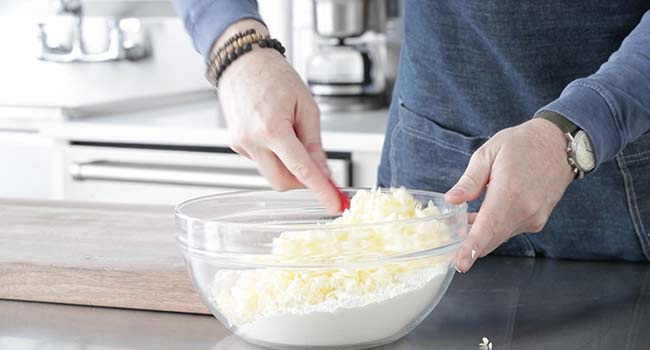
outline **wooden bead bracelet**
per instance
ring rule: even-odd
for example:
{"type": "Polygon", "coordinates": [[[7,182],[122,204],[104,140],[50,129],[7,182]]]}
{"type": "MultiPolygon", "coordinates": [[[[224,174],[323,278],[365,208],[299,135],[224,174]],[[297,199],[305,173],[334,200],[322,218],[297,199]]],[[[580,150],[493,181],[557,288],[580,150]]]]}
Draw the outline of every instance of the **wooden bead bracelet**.
{"type": "Polygon", "coordinates": [[[210,53],[207,60],[208,68],[206,72],[206,77],[211,84],[216,88],[220,77],[229,65],[238,58],[251,51],[252,51],[253,45],[257,44],[261,48],[272,48],[284,55],[285,49],[279,41],[270,37],[269,35],[259,34],[253,29],[249,29],[245,31],[237,33],[228,39],[224,45],[210,53]]]}

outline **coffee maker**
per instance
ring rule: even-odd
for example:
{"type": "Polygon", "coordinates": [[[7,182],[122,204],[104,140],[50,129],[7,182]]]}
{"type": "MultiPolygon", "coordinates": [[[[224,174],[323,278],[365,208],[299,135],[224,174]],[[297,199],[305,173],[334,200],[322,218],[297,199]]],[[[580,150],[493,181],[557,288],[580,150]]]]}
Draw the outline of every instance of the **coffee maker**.
{"type": "Polygon", "coordinates": [[[310,89],[322,111],[354,111],[384,108],[388,106],[393,83],[394,83],[399,45],[390,45],[396,41],[390,39],[388,30],[391,17],[400,17],[391,14],[391,6],[396,11],[392,0],[313,0],[313,20],[317,46],[307,63],[306,79],[310,89]]]}

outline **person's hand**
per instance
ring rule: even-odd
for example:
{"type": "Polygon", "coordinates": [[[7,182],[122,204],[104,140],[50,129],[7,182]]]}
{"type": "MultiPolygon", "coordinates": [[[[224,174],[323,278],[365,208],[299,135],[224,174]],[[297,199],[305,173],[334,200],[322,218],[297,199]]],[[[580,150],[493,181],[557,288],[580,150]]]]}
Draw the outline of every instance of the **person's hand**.
{"type": "MultiPolygon", "coordinates": [[[[225,71],[219,81],[219,98],[225,116],[230,137],[230,147],[236,152],[255,161],[259,170],[275,190],[286,190],[306,186],[311,189],[329,212],[334,213],[338,211],[340,206],[338,194],[330,179],[330,173],[326,162],[327,158],[321,144],[320,131],[320,111],[309,91],[297,73],[280,53],[272,49],[255,47],[252,51],[235,60],[225,71]]],[[[255,28],[258,33],[266,33],[266,29],[257,21],[245,20],[230,28],[230,32],[255,28]]],[[[226,32],[221,37],[227,39],[230,35],[226,32]]],[[[218,40],[214,47],[220,47],[218,40]]]]}
{"type": "Polygon", "coordinates": [[[466,242],[456,256],[456,268],[462,272],[467,272],[478,258],[487,255],[505,241],[519,233],[535,233],[542,230],[555,206],[574,177],[571,166],[567,163],[566,138],[559,128],[547,120],[536,118],[515,127],[502,130],[491,138],[473,154],[464,173],[455,186],[446,193],[445,197],[448,202],[456,204],[477,199],[485,191],[485,196],[478,213],[471,213],[469,219],[471,225],[466,242]]]}

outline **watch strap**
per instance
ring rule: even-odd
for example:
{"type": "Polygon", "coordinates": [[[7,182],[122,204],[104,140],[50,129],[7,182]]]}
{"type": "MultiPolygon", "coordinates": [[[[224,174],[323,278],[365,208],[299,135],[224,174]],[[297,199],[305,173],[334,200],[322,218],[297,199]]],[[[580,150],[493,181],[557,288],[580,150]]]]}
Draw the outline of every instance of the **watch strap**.
{"type": "Polygon", "coordinates": [[[563,133],[573,135],[578,129],[577,125],[572,122],[556,112],[544,110],[539,112],[534,117],[539,118],[545,119],[551,122],[557,126],[561,129],[563,133]]]}

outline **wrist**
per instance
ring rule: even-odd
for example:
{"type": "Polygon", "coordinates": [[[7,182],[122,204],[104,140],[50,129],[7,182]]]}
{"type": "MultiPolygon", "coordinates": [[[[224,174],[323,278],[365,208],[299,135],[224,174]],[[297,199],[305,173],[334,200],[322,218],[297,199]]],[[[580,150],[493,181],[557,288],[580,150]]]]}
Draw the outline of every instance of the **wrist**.
{"type": "Polygon", "coordinates": [[[550,165],[557,169],[557,174],[561,179],[565,179],[568,185],[575,177],[574,169],[568,160],[567,147],[568,141],[566,136],[562,129],[550,121],[542,118],[534,118],[528,122],[535,128],[535,133],[542,136],[545,141],[543,145],[545,152],[551,163],[550,165]]]}
{"type": "Polygon", "coordinates": [[[228,68],[224,71],[219,79],[219,89],[230,87],[232,82],[239,81],[244,84],[254,83],[262,79],[267,79],[268,71],[266,68],[271,67],[276,70],[281,68],[283,63],[288,63],[278,51],[261,48],[254,45],[252,51],[239,58],[230,64],[228,68]],[[253,77],[255,81],[248,80],[253,77]]]}
{"type": "Polygon", "coordinates": [[[545,120],[553,124],[563,132],[567,141],[567,159],[572,168],[576,178],[581,179],[595,168],[595,156],[593,150],[593,146],[591,141],[589,135],[582,130],[574,123],[560,114],[552,111],[542,110],[535,115],[535,119],[545,120]]]}
{"type": "Polygon", "coordinates": [[[537,113],[534,117],[544,119],[554,124],[565,134],[573,134],[579,129],[577,125],[560,114],[555,112],[546,110],[542,110],[537,113]]]}
{"type": "Polygon", "coordinates": [[[259,34],[268,35],[269,32],[266,26],[262,23],[256,20],[252,19],[244,19],[234,23],[227,28],[215,41],[210,51],[213,52],[224,46],[228,39],[232,37],[238,33],[249,29],[253,29],[259,34]]]}
{"type": "MultiPolygon", "coordinates": [[[[209,55],[208,54],[206,77],[215,88],[217,88],[222,75],[228,70],[233,71],[229,67],[234,66],[242,66],[240,58],[247,56],[256,48],[261,49],[270,48],[276,51],[284,58],[285,49],[278,40],[270,37],[267,30],[263,28],[261,33],[258,33],[256,29],[247,27],[257,21],[243,20],[232,25],[216,42],[209,55]]],[[[256,26],[262,25],[258,21],[256,26]]]]}

